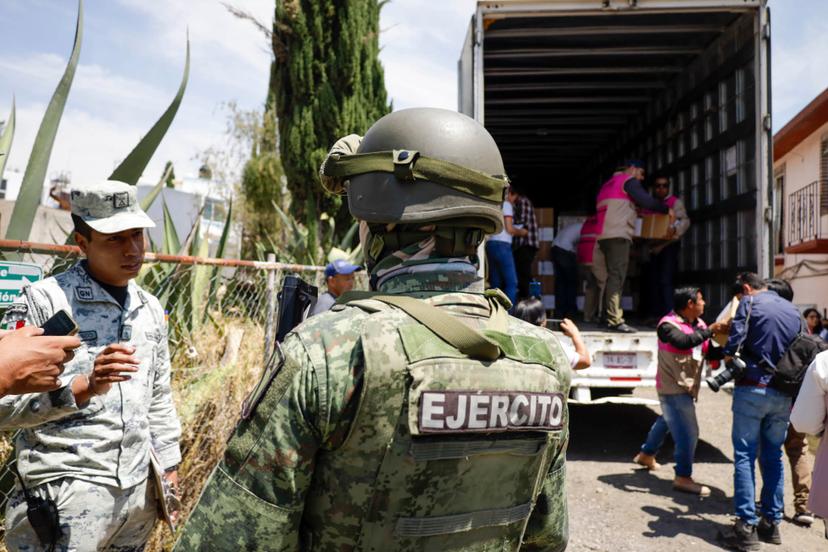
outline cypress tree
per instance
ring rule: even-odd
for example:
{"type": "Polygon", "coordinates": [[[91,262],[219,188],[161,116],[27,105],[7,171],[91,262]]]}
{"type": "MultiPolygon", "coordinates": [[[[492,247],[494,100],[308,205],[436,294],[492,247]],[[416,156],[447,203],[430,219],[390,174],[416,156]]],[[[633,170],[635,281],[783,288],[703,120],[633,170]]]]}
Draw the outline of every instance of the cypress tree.
{"type": "Polygon", "coordinates": [[[319,167],[333,143],[339,138],[351,133],[363,134],[372,123],[390,110],[385,89],[383,69],[379,61],[379,13],[383,2],[376,0],[277,0],[273,27],[272,44],[274,55],[270,83],[268,107],[274,106],[278,115],[279,145],[281,160],[291,198],[291,212],[309,231],[309,247],[311,251],[329,247],[331,243],[320,243],[323,232],[318,223],[327,216],[337,220],[337,238],[347,231],[349,217],[340,197],[330,196],[322,190],[318,178],[319,167]]]}

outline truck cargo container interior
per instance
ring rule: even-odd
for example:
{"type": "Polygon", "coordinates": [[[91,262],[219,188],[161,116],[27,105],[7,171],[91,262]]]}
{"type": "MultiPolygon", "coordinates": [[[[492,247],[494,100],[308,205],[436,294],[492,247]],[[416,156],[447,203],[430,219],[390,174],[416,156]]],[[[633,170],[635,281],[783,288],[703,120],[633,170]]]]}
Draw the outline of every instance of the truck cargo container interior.
{"type": "Polygon", "coordinates": [[[713,305],[724,304],[733,275],[740,270],[764,270],[766,264],[757,235],[762,233],[762,222],[756,218],[768,186],[760,182],[770,172],[759,163],[767,163],[769,135],[757,88],[768,81],[756,53],[763,47],[761,18],[757,2],[743,2],[741,7],[694,10],[645,9],[574,11],[543,9],[554,2],[480,2],[460,62],[460,109],[482,121],[499,144],[510,178],[540,207],[554,207],[557,213],[586,213],[592,211],[599,186],[625,157],[644,159],[649,175],[661,170],[672,176],[674,193],[685,200],[693,225],[683,241],[680,269],[681,281],[701,284],[713,305]]]}

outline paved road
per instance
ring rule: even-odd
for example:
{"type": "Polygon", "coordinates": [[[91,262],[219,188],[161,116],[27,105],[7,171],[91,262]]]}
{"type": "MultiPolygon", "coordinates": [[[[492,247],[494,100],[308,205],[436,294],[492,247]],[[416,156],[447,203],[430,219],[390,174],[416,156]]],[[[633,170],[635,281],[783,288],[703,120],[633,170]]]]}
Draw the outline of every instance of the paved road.
{"type": "MultiPolygon", "coordinates": [[[[732,506],[731,396],[724,393],[715,394],[704,388],[698,404],[700,442],[697,450],[694,477],[712,488],[712,495],[705,499],[671,491],[673,474],[672,445],[669,441],[658,457],[663,466],[657,473],[637,469],[631,461],[657,414],[657,410],[644,406],[608,405],[571,407],[571,443],[568,456],[568,488],[570,512],[570,551],[636,552],[650,550],[662,552],[691,550],[697,552],[722,549],[715,540],[718,528],[730,523],[732,506]]],[[[809,529],[801,528],[787,521],[781,525],[783,546],[762,545],[764,550],[802,552],[828,551],[828,540],[824,539],[822,520],[809,529]]],[[[790,473],[786,464],[786,513],[792,513],[790,473]]],[[[648,390],[635,395],[655,398],[655,392],[648,390]]]]}

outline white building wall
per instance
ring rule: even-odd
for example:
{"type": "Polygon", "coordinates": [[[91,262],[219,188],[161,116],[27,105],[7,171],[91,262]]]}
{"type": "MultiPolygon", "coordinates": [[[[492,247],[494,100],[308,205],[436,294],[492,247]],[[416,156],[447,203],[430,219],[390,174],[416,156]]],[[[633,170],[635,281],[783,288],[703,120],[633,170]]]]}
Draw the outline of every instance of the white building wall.
{"type": "MultiPolygon", "coordinates": [[[[828,308],[828,254],[792,254],[786,253],[783,255],[785,275],[790,281],[795,293],[794,302],[802,308],[813,306],[825,313],[828,308]]],[[[787,244],[791,219],[789,209],[789,195],[820,179],[820,148],[823,137],[828,136],[828,123],[826,123],[774,164],[775,173],[784,167],[785,179],[785,201],[784,205],[785,235],[785,243],[787,244]]],[[[828,215],[820,218],[822,236],[828,236],[828,215]]]]}

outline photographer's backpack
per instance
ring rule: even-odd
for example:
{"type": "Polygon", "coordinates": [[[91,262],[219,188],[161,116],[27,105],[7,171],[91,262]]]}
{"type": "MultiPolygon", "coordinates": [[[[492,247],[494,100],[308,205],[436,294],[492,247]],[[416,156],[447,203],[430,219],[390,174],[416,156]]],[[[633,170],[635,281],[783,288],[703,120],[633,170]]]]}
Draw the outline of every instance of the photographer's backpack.
{"type": "Polygon", "coordinates": [[[820,352],[828,350],[828,343],[818,336],[800,333],[788,347],[772,371],[773,375],[770,386],[793,397],[797,395],[807,369],[816,356],[820,352]]]}

